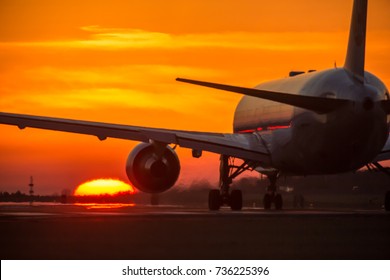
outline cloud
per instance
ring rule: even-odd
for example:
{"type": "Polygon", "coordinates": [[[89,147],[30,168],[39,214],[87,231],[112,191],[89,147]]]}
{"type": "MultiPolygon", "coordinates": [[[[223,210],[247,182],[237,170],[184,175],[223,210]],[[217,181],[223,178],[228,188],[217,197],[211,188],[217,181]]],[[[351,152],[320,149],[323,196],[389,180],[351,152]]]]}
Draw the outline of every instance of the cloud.
{"type": "Polygon", "coordinates": [[[276,50],[280,51],[303,50],[324,50],[332,48],[337,44],[340,38],[346,38],[345,32],[336,33],[314,32],[234,32],[212,33],[188,34],[174,34],[136,29],[116,28],[106,28],[98,26],[85,26],[80,28],[89,34],[88,38],[83,40],[50,41],[34,42],[15,42],[1,43],[0,46],[38,47],[55,48],[101,49],[108,50],[149,48],[156,49],[210,48],[226,48],[260,50],[276,50]]]}
{"type": "Polygon", "coordinates": [[[1,107],[10,108],[24,104],[26,107],[41,108],[77,109],[89,110],[99,108],[103,109],[116,108],[141,108],[148,109],[159,108],[184,113],[195,113],[204,106],[222,106],[226,98],[206,98],[205,94],[196,87],[190,87],[176,82],[174,78],[180,73],[185,76],[193,76],[200,75],[215,78],[221,74],[216,70],[180,66],[158,65],[127,65],[125,66],[109,66],[94,68],[65,69],[54,67],[40,67],[24,70],[21,75],[13,74],[19,76],[20,85],[12,85],[12,91],[7,91],[8,83],[0,85],[0,91],[2,95],[1,107]]]}

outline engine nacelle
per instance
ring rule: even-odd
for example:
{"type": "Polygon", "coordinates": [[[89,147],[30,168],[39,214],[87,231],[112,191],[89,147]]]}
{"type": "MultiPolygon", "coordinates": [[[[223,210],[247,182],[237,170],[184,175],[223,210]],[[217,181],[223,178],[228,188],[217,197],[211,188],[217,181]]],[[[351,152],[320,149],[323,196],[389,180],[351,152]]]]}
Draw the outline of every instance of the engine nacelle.
{"type": "Polygon", "coordinates": [[[176,153],[170,146],[162,147],[163,150],[159,151],[157,155],[156,147],[152,144],[148,143],[140,143],[132,150],[128,157],[126,167],[127,176],[135,188],[143,192],[150,193],[160,193],[165,191],[172,187],[178,178],[180,171],[180,163],[176,153]]]}

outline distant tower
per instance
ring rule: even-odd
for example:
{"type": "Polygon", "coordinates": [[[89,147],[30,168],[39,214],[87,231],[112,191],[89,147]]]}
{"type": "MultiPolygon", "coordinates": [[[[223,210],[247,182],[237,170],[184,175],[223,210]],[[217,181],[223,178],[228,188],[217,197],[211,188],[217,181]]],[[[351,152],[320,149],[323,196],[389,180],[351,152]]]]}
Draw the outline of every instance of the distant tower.
{"type": "Polygon", "coordinates": [[[33,180],[33,176],[30,176],[30,181],[29,185],[30,189],[29,191],[30,199],[30,205],[32,205],[33,201],[33,197],[34,191],[33,189],[34,185],[33,180]]]}

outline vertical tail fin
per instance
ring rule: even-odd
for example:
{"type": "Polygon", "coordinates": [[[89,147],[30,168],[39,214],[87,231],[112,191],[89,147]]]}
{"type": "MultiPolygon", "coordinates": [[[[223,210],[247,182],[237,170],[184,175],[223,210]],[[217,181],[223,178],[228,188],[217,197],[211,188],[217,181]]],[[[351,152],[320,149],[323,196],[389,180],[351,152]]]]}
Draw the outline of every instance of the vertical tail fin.
{"type": "Polygon", "coordinates": [[[363,82],[364,80],[365,49],[366,37],[367,8],[367,4],[368,0],[354,0],[352,16],[350,30],[348,46],[347,54],[345,62],[344,68],[351,72],[357,79],[363,82]]]}

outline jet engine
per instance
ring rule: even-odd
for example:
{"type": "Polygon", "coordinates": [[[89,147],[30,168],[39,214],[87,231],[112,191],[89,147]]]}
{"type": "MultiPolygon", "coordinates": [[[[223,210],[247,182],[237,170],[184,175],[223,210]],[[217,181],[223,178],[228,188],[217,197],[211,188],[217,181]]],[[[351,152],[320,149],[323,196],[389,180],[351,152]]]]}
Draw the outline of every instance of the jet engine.
{"type": "Polygon", "coordinates": [[[132,150],[128,157],[126,167],[127,176],[132,183],[134,187],[143,192],[150,193],[160,193],[165,191],[172,187],[178,178],[180,171],[180,163],[176,153],[170,146],[159,146],[149,143],[140,143],[132,150]]]}

